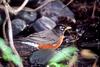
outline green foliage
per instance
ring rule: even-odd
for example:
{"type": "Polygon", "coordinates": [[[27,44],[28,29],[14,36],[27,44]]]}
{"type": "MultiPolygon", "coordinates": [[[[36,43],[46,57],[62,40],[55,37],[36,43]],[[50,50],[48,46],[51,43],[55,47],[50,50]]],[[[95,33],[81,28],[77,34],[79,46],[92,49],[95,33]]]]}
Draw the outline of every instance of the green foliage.
{"type": "Polygon", "coordinates": [[[49,67],[68,67],[68,65],[55,63],[51,63],[50,62],[49,67]]]}
{"type": "Polygon", "coordinates": [[[12,61],[14,64],[19,65],[20,65],[22,61],[20,57],[16,55],[14,55],[11,48],[7,46],[4,40],[0,38],[0,48],[2,52],[2,56],[5,61],[12,61]]]}
{"type": "Polygon", "coordinates": [[[49,61],[49,63],[55,62],[56,63],[66,60],[70,60],[72,57],[78,50],[76,47],[66,47],[68,48],[64,48],[56,53],[49,61]]]}

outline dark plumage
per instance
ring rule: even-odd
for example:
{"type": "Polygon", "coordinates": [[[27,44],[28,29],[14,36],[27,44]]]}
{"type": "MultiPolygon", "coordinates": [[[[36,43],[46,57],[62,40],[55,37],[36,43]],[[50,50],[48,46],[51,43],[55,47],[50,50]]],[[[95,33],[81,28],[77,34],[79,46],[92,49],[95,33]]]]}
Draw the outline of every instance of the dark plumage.
{"type": "Polygon", "coordinates": [[[64,25],[60,25],[51,30],[46,30],[36,33],[30,35],[24,38],[15,39],[15,41],[20,42],[23,44],[25,44],[33,46],[37,48],[43,49],[47,49],[54,48],[55,49],[59,47],[62,43],[64,38],[64,34],[65,30],[69,29],[71,27],[65,27],[64,25]]]}

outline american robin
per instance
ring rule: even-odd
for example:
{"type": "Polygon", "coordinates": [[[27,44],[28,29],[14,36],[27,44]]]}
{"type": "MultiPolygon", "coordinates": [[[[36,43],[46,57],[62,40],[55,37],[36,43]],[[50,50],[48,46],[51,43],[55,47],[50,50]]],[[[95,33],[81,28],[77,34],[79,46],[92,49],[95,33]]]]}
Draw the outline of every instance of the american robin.
{"type": "Polygon", "coordinates": [[[64,38],[64,34],[66,30],[71,29],[71,27],[62,25],[58,25],[60,26],[56,26],[54,29],[50,30],[46,30],[36,33],[30,35],[24,38],[17,39],[17,41],[19,41],[23,44],[25,44],[33,46],[40,49],[53,49],[51,48],[56,49],[62,44],[64,38]]]}

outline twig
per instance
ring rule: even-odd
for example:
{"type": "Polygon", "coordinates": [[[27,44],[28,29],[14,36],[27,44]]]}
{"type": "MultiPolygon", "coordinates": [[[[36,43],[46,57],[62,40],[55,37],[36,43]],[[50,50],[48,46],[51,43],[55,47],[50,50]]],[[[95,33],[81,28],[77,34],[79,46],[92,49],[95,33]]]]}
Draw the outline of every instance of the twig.
{"type": "Polygon", "coordinates": [[[4,6],[0,4],[0,9],[4,10],[4,6]]]}
{"type": "MultiPolygon", "coordinates": [[[[13,38],[12,27],[10,18],[9,13],[9,11],[8,11],[6,6],[5,5],[7,13],[6,16],[7,14],[8,24],[8,32],[9,42],[10,46],[15,54],[19,56],[19,55],[14,45],[13,38]]],[[[24,67],[22,65],[18,67],[24,67]]]]}
{"type": "Polygon", "coordinates": [[[49,3],[53,1],[56,1],[54,0],[48,0],[46,1],[45,2],[45,3],[34,9],[32,9],[28,7],[24,7],[23,10],[28,11],[36,12],[38,10],[42,8],[48,4],[49,3]]]}
{"type": "Polygon", "coordinates": [[[25,7],[29,0],[25,0],[21,6],[19,8],[15,9],[11,7],[7,2],[6,4],[8,9],[10,13],[15,14],[15,15],[19,13],[17,12],[19,12],[25,7]]]}
{"type": "MultiPolygon", "coordinates": [[[[28,7],[25,7],[19,11],[21,11],[22,10],[35,12],[36,11],[42,8],[48,4],[49,3],[53,1],[56,1],[54,0],[46,0],[48,1],[44,1],[46,2],[35,9],[32,9],[28,7]]],[[[18,8],[16,7],[11,8],[8,4],[8,7],[10,11],[10,13],[15,14],[15,15],[19,12],[15,13],[13,12],[17,11],[12,8],[18,8]]]]}
{"type": "Polygon", "coordinates": [[[68,67],[73,67],[77,61],[78,59],[77,55],[74,55],[71,60],[70,60],[68,65],[70,66],[68,67]]]}
{"type": "Polygon", "coordinates": [[[8,34],[10,43],[12,46],[13,42],[12,31],[11,21],[10,20],[9,12],[6,5],[5,4],[5,0],[3,0],[3,1],[5,8],[4,8],[6,16],[6,20],[8,21],[8,32],[9,30],[8,34]]]}
{"type": "Polygon", "coordinates": [[[70,0],[64,7],[63,9],[73,2],[75,0],[70,0]]]}
{"type": "Polygon", "coordinates": [[[33,10],[34,11],[36,11],[42,8],[48,4],[49,3],[53,1],[56,1],[54,0],[46,0],[48,1],[44,1],[46,2],[42,5],[33,10]]]}
{"type": "MultiPolygon", "coordinates": [[[[5,8],[4,7],[5,10],[6,18],[8,22],[8,32],[9,42],[10,46],[15,54],[18,56],[20,55],[18,53],[14,46],[13,38],[12,27],[10,18],[9,11],[7,7],[6,2],[5,0],[3,0],[3,1],[5,8]]],[[[19,66],[19,67],[23,67],[23,64],[22,64],[20,65],[19,66]]]]}
{"type": "Polygon", "coordinates": [[[94,18],[95,16],[96,4],[96,0],[94,3],[92,15],[91,17],[94,18]]]}
{"type": "Polygon", "coordinates": [[[71,0],[65,5],[67,6],[73,2],[75,0],[71,0]]]}
{"type": "Polygon", "coordinates": [[[15,67],[15,65],[11,62],[9,62],[9,66],[7,67],[15,67]]]}
{"type": "MultiPolygon", "coordinates": [[[[3,36],[7,44],[8,42],[8,41],[5,30],[5,26],[7,21],[7,19],[6,17],[3,23],[3,30],[2,28],[3,32],[3,36]]],[[[6,12],[4,6],[0,5],[0,9],[4,10],[6,14],[6,12]]]]}
{"type": "Polygon", "coordinates": [[[5,27],[7,20],[7,19],[6,17],[3,23],[3,36],[6,42],[7,44],[8,42],[7,35],[6,34],[5,27]]]}
{"type": "Polygon", "coordinates": [[[94,62],[92,66],[93,67],[98,67],[97,63],[99,58],[98,55],[94,62]]]}
{"type": "MultiPolygon", "coordinates": [[[[64,9],[75,0],[71,0],[60,10],[62,13],[63,9],[64,9]]],[[[76,20],[72,19],[71,19],[75,24],[76,20]]],[[[69,18],[69,17],[68,16],[68,18],[69,18]]]]}
{"type": "Polygon", "coordinates": [[[19,13],[17,12],[20,12],[22,10],[29,11],[33,11],[34,12],[42,8],[48,4],[49,3],[53,1],[56,1],[54,0],[50,0],[44,1],[46,2],[35,9],[32,9],[24,6],[28,3],[29,0],[25,0],[22,5],[18,8],[19,7],[12,7],[7,3],[6,2],[7,7],[9,10],[9,12],[15,15],[19,13]],[[16,9],[15,10],[15,8],[16,8],[16,9]]]}

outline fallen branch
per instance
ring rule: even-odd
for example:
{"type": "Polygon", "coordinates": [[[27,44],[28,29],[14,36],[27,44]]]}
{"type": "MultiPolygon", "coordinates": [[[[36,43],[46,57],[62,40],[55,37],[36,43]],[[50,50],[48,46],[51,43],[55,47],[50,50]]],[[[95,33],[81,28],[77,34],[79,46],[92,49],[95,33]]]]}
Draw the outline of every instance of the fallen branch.
{"type": "Polygon", "coordinates": [[[15,9],[13,8],[6,2],[5,3],[10,13],[14,14],[15,15],[19,13],[17,12],[19,12],[25,7],[29,0],[25,0],[22,4],[22,5],[15,9]]]}
{"type": "Polygon", "coordinates": [[[53,1],[56,1],[54,0],[46,0],[48,1],[44,1],[46,2],[42,5],[33,10],[34,11],[36,11],[42,8],[48,4],[49,3],[53,1]]]}
{"type": "MultiPolygon", "coordinates": [[[[19,56],[19,55],[14,45],[14,42],[13,41],[12,25],[11,25],[11,20],[10,20],[9,10],[8,10],[8,7],[7,8],[6,1],[5,0],[3,0],[4,7],[5,7],[4,10],[5,10],[5,14],[6,14],[6,19],[8,21],[8,39],[9,39],[9,44],[10,44],[10,46],[15,54],[19,56]]],[[[23,64],[19,65],[19,67],[23,67],[23,64]]],[[[4,25],[5,25],[5,24],[4,25]]],[[[4,26],[5,27],[5,26],[4,26]]]]}
{"type": "MultiPolygon", "coordinates": [[[[7,21],[7,19],[6,17],[3,23],[3,29],[2,27],[3,32],[3,36],[7,44],[8,42],[8,41],[5,30],[5,26],[7,21]]],[[[0,5],[0,10],[1,8],[4,12],[5,11],[6,14],[5,7],[2,5],[0,5]]],[[[1,0],[1,1],[2,1],[3,0],[1,0]]]]}
{"type": "Polygon", "coordinates": [[[6,33],[5,27],[7,20],[7,19],[6,17],[3,23],[3,36],[6,42],[7,43],[8,43],[8,39],[6,33]]]}
{"type": "Polygon", "coordinates": [[[19,13],[17,12],[20,12],[22,10],[35,12],[40,9],[47,5],[49,3],[53,1],[56,1],[54,0],[50,0],[44,1],[46,2],[35,9],[32,9],[24,6],[28,3],[28,0],[27,1],[25,0],[23,4],[21,4],[23,5],[18,8],[19,7],[10,7],[10,5],[8,3],[7,5],[9,9],[9,12],[15,15],[19,13]],[[25,3],[25,1],[26,1],[26,2],[25,3]],[[16,10],[15,11],[15,9],[16,9],[16,10]]]}
{"type": "MultiPolygon", "coordinates": [[[[7,13],[6,16],[7,14],[8,26],[8,32],[9,42],[10,46],[15,54],[19,56],[19,55],[14,45],[13,38],[12,27],[10,18],[9,13],[6,6],[5,5],[7,13]]],[[[19,67],[23,67],[22,63],[19,67]]]]}
{"type": "Polygon", "coordinates": [[[63,9],[73,2],[75,0],[70,0],[64,7],[63,9]]]}
{"type": "Polygon", "coordinates": [[[93,6],[93,10],[92,15],[91,17],[94,18],[95,16],[96,5],[96,1],[95,1],[93,6]]]}

